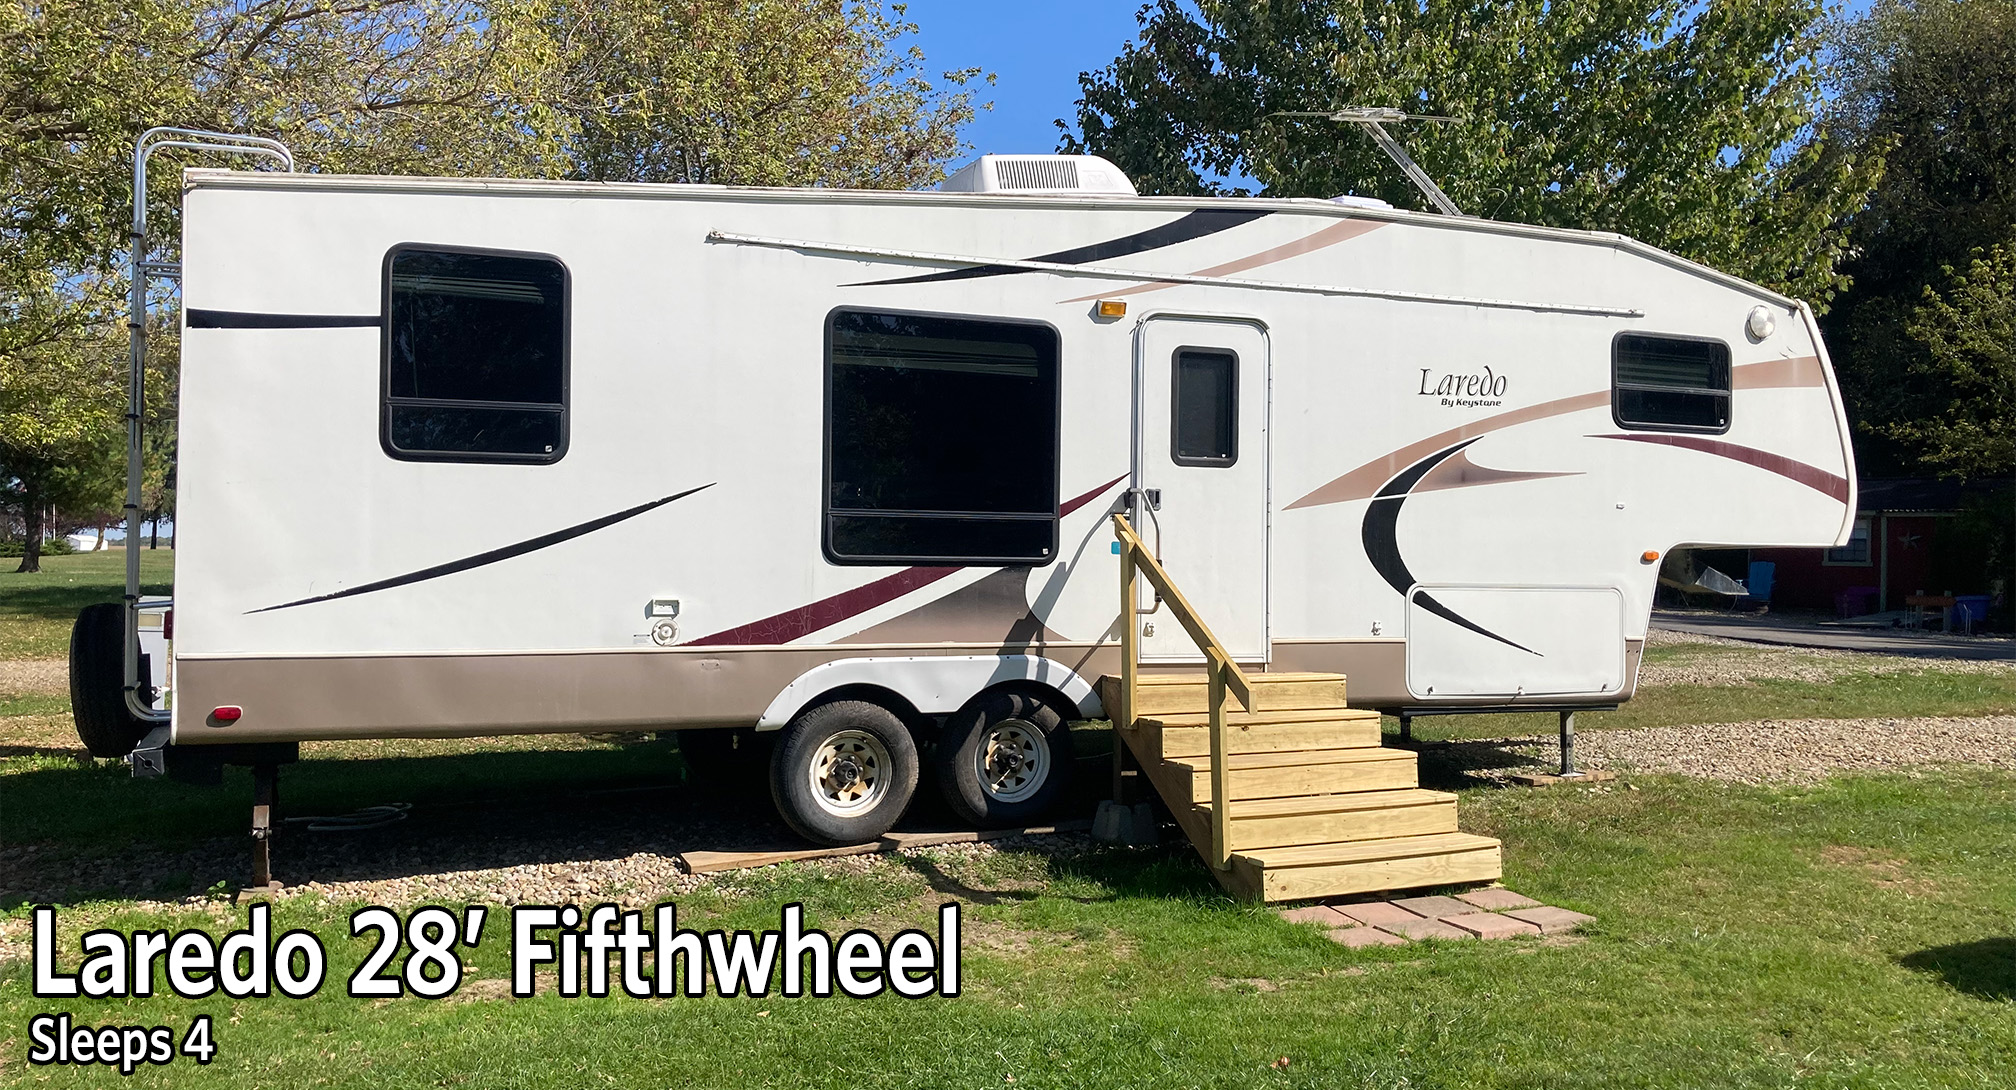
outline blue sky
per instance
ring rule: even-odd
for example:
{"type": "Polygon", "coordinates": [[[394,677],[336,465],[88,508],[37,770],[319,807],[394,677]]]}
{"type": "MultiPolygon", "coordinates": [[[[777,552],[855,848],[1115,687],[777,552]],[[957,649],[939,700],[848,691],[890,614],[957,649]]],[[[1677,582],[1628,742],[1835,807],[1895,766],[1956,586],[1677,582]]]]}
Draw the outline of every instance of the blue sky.
{"type": "Polygon", "coordinates": [[[1058,142],[1054,119],[1075,119],[1079,72],[1106,66],[1135,35],[1138,0],[908,0],[908,19],[920,27],[916,40],[932,72],[979,66],[998,75],[994,87],[977,86],[976,101],[994,101],[993,111],[983,111],[963,133],[975,152],[1023,153],[1052,151],[1058,142]]]}

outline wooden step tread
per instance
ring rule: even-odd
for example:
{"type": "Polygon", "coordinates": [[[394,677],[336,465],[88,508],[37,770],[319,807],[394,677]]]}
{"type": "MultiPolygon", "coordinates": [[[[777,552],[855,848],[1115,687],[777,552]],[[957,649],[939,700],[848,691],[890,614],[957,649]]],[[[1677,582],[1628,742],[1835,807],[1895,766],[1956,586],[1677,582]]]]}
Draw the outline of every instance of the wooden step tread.
{"type": "Polygon", "coordinates": [[[1319,844],[1265,849],[1239,853],[1239,858],[1261,868],[1304,867],[1360,863],[1450,854],[1498,848],[1500,843],[1496,839],[1458,832],[1341,843],[1319,844]]]}
{"type": "MultiPolygon", "coordinates": [[[[1340,723],[1354,723],[1381,718],[1377,711],[1342,708],[1307,709],[1252,712],[1228,709],[1225,718],[1228,727],[1340,723]]],[[[1208,727],[1211,721],[1208,712],[1195,713],[1162,713],[1137,717],[1135,728],[1162,729],[1208,727]]]]}
{"type": "MultiPolygon", "coordinates": [[[[1414,762],[1417,756],[1413,751],[1380,747],[1358,747],[1319,750],[1277,751],[1231,754],[1227,759],[1229,769],[1234,772],[1257,769],[1388,761],[1414,762]]],[[[1182,772],[1208,774],[1211,762],[1208,756],[1192,758],[1168,758],[1163,763],[1178,767],[1182,772]]]]}
{"type": "MultiPolygon", "coordinates": [[[[1230,814],[1233,821],[1389,809],[1405,807],[1454,803],[1458,797],[1452,793],[1416,788],[1268,799],[1234,800],[1230,814]]],[[[1200,804],[1198,808],[1208,812],[1210,804],[1200,804]]]]}
{"type": "MultiPolygon", "coordinates": [[[[1334,673],[1310,672],[1282,672],[1276,673],[1247,671],[1246,675],[1249,681],[1256,683],[1277,682],[1309,683],[1314,682],[1342,682],[1346,680],[1346,675],[1334,673]]],[[[1136,685],[1142,687],[1165,685],[1199,685],[1208,684],[1208,675],[1204,673],[1144,673],[1137,674],[1136,685]]]]}

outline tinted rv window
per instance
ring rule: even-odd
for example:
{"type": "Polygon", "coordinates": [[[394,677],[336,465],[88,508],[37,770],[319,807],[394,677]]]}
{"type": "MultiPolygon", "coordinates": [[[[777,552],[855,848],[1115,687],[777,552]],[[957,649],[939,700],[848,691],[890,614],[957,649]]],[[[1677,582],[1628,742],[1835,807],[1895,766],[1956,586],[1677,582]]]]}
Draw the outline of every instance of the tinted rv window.
{"type": "Polygon", "coordinates": [[[1731,384],[1730,351],[1726,344],[1716,341],[1624,333],[1615,339],[1613,350],[1613,414],[1620,425],[1635,429],[1725,431],[1730,424],[1731,384]]]}
{"type": "Polygon", "coordinates": [[[1054,329],[1036,324],[839,310],[830,317],[828,336],[828,398],[825,550],[834,563],[901,563],[1046,564],[1055,556],[1057,519],[1058,343],[1054,329]]]}
{"type": "Polygon", "coordinates": [[[383,444],[394,457],[435,460],[552,462],[564,453],[567,440],[566,397],[567,273],[552,257],[399,247],[386,260],[383,444]]]}
{"type": "Polygon", "coordinates": [[[1236,411],[1237,399],[1237,359],[1230,352],[1184,348],[1175,353],[1172,399],[1172,460],[1179,465],[1230,467],[1237,459],[1236,411]]]}

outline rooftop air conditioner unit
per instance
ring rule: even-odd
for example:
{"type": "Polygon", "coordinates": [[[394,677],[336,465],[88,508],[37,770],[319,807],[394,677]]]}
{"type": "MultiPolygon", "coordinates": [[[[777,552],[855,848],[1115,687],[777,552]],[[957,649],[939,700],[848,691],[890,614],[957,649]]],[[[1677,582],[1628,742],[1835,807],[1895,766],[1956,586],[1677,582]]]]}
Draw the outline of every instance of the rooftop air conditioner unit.
{"type": "Polygon", "coordinates": [[[1131,182],[1117,166],[1100,157],[1075,155],[1005,155],[987,154],[948,177],[937,188],[942,192],[1040,194],[1080,194],[1135,196],[1137,192],[1131,182]]]}

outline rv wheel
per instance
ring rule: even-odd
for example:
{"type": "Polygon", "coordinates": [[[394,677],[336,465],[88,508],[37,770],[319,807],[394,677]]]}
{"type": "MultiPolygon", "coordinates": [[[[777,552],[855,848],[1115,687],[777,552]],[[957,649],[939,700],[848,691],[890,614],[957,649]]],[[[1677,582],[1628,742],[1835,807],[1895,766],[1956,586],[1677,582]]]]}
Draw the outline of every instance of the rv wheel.
{"type": "Polygon", "coordinates": [[[1030,696],[1011,692],[999,692],[983,696],[947,721],[934,753],[934,772],[946,801],[961,817],[977,825],[998,827],[1025,824],[1048,813],[1065,788],[1074,761],[1070,733],[1056,709],[1030,696]]]}
{"type": "Polygon", "coordinates": [[[118,759],[130,753],[149,730],[148,725],[130,714],[124,698],[124,605],[115,603],[89,605],[81,611],[73,627],[69,656],[69,672],[73,716],[78,736],[93,756],[118,759]]]}
{"type": "Polygon", "coordinates": [[[831,846],[859,844],[882,836],[901,818],[915,790],[920,763],[911,734],[901,719],[884,707],[863,701],[835,701],[805,712],[782,730],[771,763],[772,795],[783,819],[808,840],[831,846]]]}

